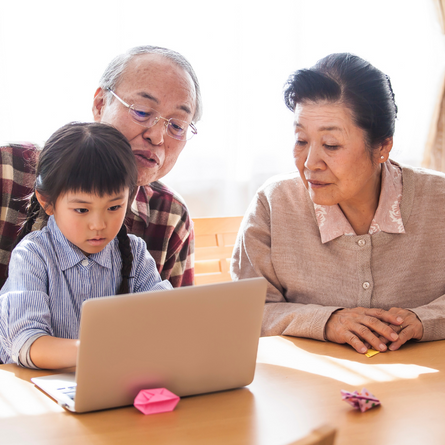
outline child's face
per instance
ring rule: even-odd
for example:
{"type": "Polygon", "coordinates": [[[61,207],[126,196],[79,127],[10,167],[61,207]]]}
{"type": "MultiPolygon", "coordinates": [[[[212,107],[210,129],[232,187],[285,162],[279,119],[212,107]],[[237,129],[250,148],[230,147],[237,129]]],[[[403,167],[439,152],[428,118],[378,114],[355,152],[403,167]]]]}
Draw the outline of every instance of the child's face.
{"type": "Polygon", "coordinates": [[[125,218],[129,195],[129,189],[127,188],[116,194],[100,196],[94,194],[79,192],[68,192],[64,195],[59,196],[54,207],[50,206],[46,208],[47,214],[53,214],[59,228],[66,238],[80,249],[87,255],[100,252],[109,242],[115,238],[121,227],[125,218]]]}

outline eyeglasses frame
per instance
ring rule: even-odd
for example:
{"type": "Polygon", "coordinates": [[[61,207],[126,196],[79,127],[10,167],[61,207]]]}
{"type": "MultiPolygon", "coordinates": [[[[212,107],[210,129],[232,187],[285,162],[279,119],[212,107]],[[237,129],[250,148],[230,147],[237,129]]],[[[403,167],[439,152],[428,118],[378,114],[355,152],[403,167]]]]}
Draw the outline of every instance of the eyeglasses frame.
{"type": "MultiPolygon", "coordinates": [[[[159,112],[153,108],[149,107],[146,108],[150,108],[158,113],[158,115],[155,119],[154,124],[149,127],[133,119],[134,122],[139,125],[146,128],[151,128],[155,126],[160,120],[164,120],[166,122],[164,123],[166,130],[171,123],[172,118],[168,119],[161,116],[159,112]]],[[[167,135],[177,140],[182,141],[186,141],[190,140],[193,136],[197,134],[197,129],[193,123],[188,123],[179,119],[175,119],[185,123],[192,129],[190,138],[183,139],[179,139],[172,135],[167,132],[167,135]]],[[[109,86],[106,90],[110,92],[120,103],[130,110],[131,109],[135,110],[134,104],[131,105],[127,103],[115,93],[109,86]]]]}

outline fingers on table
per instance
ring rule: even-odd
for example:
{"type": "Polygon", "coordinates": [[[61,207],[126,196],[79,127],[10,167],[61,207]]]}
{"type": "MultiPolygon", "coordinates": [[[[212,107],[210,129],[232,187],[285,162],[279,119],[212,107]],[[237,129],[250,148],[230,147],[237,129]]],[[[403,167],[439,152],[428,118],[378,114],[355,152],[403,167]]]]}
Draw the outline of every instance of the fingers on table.
{"type": "Polygon", "coordinates": [[[393,351],[398,349],[405,343],[409,340],[414,339],[421,339],[423,332],[423,326],[421,322],[416,317],[413,322],[405,321],[401,330],[399,333],[399,337],[397,341],[395,341],[389,345],[389,350],[393,351]]]}
{"type": "Polygon", "coordinates": [[[371,316],[347,313],[341,314],[339,312],[335,328],[337,335],[341,337],[340,343],[348,343],[358,352],[365,353],[369,346],[376,350],[383,351],[387,349],[386,344],[380,340],[379,336],[386,338],[392,342],[398,339],[397,334],[385,323],[371,316]]]}
{"type": "Polygon", "coordinates": [[[411,339],[415,339],[420,340],[423,335],[423,324],[415,313],[410,310],[406,309],[398,308],[392,308],[388,311],[396,315],[403,320],[397,327],[398,328],[399,338],[390,345],[389,348],[391,350],[395,350],[400,348],[406,342],[411,339]]]}
{"type": "Polygon", "coordinates": [[[379,336],[372,332],[368,330],[367,334],[363,329],[360,337],[348,331],[349,337],[346,337],[345,343],[349,344],[358,352],[363,354],[367,352],[368,349],[372,349],[383,352],[388,349],[387,344],[392,343],[383,337],[379,336]]]}
{"type": "Polygon", "coordinates": [[[380,336],[384,338],[388,341],[394,341],[398,339],[398,335],[396,331],[389,325],[385,322],[383,322],[379,319],[372,316],[368,316],[365,320],[365,324],[374,332],[375,332],[377,336],[380,336]]]}
{"type": "Polygon", "coordinates": [[[388,311],[376,308],[353,308],[340,310],[331,315],[326,326],[326,338],[331,341],[350,344],[357,352],[364,353],[370,348],[380,351],[395,350],[399,348],[407,341],[413,338],[421,339],[423,332],[423,325],[413,312],[405,309],[397,308],[392,308],[388,311]]]}

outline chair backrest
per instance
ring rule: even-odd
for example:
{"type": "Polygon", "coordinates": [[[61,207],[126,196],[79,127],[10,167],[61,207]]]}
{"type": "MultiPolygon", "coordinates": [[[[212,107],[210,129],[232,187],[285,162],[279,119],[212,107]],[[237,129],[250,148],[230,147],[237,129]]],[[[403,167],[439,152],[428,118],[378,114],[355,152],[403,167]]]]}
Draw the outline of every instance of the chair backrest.
{"type": "Polygon", "coordinates": [[[218,282],[231,281],[229,270],[232,253],[238,231],[242,220],[241,216],[233,217],[194,218],[195,244],[195,285],[206,284],[218,282]]]}
{"type": "Polygon", "coordinates": [[[334,445],[334,442],[336,433],[336,429],[328,425],[324,425],[314,430],[307,436],[288,445],[334,445]]]}

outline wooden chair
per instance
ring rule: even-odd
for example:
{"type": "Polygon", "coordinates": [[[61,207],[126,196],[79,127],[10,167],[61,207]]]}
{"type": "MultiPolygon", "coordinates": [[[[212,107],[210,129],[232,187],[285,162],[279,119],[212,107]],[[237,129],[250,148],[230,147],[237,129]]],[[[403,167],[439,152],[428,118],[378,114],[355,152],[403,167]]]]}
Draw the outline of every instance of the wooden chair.
{"type": "Polygon", "coordinates": [[[235,217],[194,218],[195,244],[195,285],[206,284],[218,282],[231,281],[229,270],[232,253],[238,231],[242,220],[240,215],[235,217]]]}
{"type": "Polygon", "coordinates": [[[307,436],[288,445],[334,445],[334,442],[336,433],[336,429],[328,425],[324,425],[314,430],[307,436]]]}

